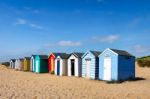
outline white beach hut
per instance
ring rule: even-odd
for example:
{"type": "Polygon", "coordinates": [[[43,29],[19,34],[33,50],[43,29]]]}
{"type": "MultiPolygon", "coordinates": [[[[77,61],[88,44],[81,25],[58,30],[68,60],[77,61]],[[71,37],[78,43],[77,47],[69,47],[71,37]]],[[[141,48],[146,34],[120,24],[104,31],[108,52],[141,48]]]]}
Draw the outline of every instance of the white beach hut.
{"type": "Polygon", "coordinates": [[[68,76],[73,76],[80,77],[82,73],[82,58],[81,58],[84,53],[75,52],[71,54],[68,59],[68,76]]]}
{"type": "Polygon", "coordinates": [[[10,62],[10,68],[14,69],[15,67],[15,59],[11,59],[10,62]]]}
{"type": "Polygon", "coordinates": [[[56,57],[55,62],[55,74],[58,75],[62,76],[67,75],[67,60],[69,56],[69,54],[63,53],[58,53],[60,54],[56,57]]]}
{"type": "Polygon", "coordinates": [[[19,59],[16,59],[15,62],[15,69],[18,70],[19,68],[19,62],[18,64],[19,59]]]}
{"type": "Polygon", "coordinates": [[[35,70],[35,62],[34,64],[36,55],[32,55],[31,57],[30,64],[30,69],[33,73],[35,70]]]}

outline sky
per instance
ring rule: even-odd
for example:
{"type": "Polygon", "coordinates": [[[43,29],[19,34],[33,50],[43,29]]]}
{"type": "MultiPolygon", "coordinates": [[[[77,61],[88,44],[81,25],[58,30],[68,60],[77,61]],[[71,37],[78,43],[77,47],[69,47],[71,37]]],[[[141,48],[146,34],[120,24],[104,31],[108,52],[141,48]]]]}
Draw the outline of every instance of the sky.
{"type": "Polygon", "coordinates": [[[69,53],[74,52],[85,52],[89,50],[103,51],[107,48],[112,48],[116,49],[125,50],[137,57],[145,56],[146,55],[150,55],[150,5],[150,0],[0,0],[0,62],[4,61],[8,61],[12,58],[20,58],[34,54],[49,54],[52,52],[64,52],[69,53]]]}

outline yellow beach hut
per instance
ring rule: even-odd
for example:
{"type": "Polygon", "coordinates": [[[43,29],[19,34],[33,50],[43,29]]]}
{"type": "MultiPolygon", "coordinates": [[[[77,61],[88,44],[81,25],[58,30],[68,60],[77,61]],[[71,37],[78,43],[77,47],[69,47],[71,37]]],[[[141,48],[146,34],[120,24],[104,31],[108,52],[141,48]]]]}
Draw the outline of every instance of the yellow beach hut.
{"type": "Polygon", "coordinates": [[[24,60],[23,65],[24,63],[23,68],[23,70],[26,71],[30,71],[30,59],[32,58],[28,57],[25,57],[24,60]]]}

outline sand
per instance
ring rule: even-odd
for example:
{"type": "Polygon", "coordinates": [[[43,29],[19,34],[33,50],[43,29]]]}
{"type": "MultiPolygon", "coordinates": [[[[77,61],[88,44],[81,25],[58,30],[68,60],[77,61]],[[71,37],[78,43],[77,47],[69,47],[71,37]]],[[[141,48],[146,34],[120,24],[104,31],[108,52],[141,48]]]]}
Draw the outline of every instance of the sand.
{"type": "Polygon", "coordinates": [[[53,75],[47,74],[35,74],[31,72],[27,72],[12,70],[14,69],[9,69],[1,65],[0,66],[0,99],[150,99],[150,68],[143,68],[137,67],[136,70],[137,77],[141,77],[145,79],[146,80],[128,81],[118,84],[109,84],[103,81],[98,81],[86,79],[85,78],[69,77],[65,76],[61,77],[53,75]]]}

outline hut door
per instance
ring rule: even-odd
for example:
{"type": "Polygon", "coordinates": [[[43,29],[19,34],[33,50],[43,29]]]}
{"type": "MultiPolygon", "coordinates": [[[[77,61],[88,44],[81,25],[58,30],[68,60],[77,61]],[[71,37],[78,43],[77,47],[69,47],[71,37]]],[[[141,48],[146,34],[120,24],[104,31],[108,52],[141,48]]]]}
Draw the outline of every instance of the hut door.
{"type": "Polygon", "coordinates": [[[36,63],[35,72],[39,72],[39,68],[38,68],[39,66],[39,62],[37,60],[36,63]]]}
{"type": "Polygon", "coordinates": [[[90,60],[86,60],[86,77],[89,78],[90,78],[90,66],[91,60],[89,59],[90,60]]]}
{"type": "Polygon", "coordinates": [[[73,59],[71,59],[71,75],[73,75],[74,77],[75,71],[75,60],[73,59]]]}
{"type": "Polygon", "coordinates": [[[105,57],[104,60],[104,80],[111,80],[111,57],[105,57]]]}
{"type": "Polygon", "coordinates": [[[51,66],[50,70],[51,72],[54,71],[54,60],[51,56],[51,60],[50,65],[51,66]]]}
{"type": "Polygon", "coordinates": [[[57,75],[60,75],[60,60],[57,60],[57,75]]]}
{"type": "Polygon", "coordinates": [[[34,59],[32,59],[32,71],[34,71],[34,59]]]}

